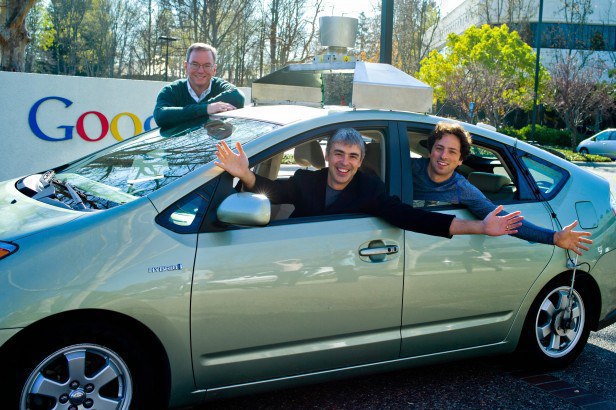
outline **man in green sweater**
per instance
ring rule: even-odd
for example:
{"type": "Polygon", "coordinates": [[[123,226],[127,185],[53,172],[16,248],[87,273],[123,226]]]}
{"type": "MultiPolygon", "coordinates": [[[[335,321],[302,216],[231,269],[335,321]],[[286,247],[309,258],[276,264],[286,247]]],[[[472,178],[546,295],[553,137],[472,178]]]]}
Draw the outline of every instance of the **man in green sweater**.
{"type": "Polygon", "coordinates": [[[153,117],[160,127],[171,127],[187,121],[202,118],[204,122],[208,119],[209,115],[244,107],[244,94],[232,84],[215,76],[217,67],[216,62],[217,50],[213,47],[204,43],[194,43],[188,48],[184,67],[187,74],[187,79],[178,80],[162,88],[158,95],[153,117]]]}

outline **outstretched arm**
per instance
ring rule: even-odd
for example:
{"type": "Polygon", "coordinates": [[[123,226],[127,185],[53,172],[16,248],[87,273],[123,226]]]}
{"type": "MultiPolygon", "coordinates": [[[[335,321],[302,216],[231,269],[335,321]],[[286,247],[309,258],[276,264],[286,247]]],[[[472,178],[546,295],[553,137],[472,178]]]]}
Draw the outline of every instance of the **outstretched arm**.
{"type": "Polygon", "coordinates": [[[590,232],[573,231],[573,228],[578,225],[578,221],[576,220],[562,230],[554,233],[554,244],[561,248],[571,250],[577,254],[582,255],[581,250],[587,251],[590,249],[583,243],[591,244],[594,242],[590,239],[586,238],[588,236],[592,236],[590,232]]]}
{"type": "Polygon", "coordinates": [[[233,176],[239,178],[246,189],[250,191],[254,188],[256,179],[255,175],[249,168],[249,162],[240,142],[236,142],[237,154],[233,152],[225,141],[221,141],[217,146],[217,150],[216,155],[218,159],[215,164],[226,171],[233,176]]]}
{"type": "Polygon", "coordinates": [[[522,225],[523,216],[520,215],[520,211],[513,212],[502,216],[496,215],[504,209],[500,204],[481,221],[474,221],[455,218],[450,225],[450,235],[471,234],[483,234],[491,236],[496,236],[513,234],[517,233],[517,228],[522,225]]]}

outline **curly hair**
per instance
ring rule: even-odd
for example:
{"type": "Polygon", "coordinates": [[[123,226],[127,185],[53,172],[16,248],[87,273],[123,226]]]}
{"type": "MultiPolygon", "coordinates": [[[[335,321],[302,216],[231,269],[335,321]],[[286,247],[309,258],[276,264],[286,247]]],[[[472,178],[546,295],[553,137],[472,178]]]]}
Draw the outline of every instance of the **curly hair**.
{"type": "Polygon", "coordinates": [[[428,149],[431,153],[434,144],[446,134],[451,134],[457,137],[460,143],[461,160],[465,160],[470,153],[472,143],[472,139],[470,133],[457,123],[438,122],[427,140],[428,149]]]}

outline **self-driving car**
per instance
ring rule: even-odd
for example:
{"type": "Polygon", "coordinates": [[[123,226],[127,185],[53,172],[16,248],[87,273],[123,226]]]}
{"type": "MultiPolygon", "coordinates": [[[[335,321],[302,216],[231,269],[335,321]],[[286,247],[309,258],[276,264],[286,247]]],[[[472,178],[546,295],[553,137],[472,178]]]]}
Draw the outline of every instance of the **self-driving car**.
{"type": "MultiPolygon", "coordinates": [[[[457,171],[508,211],[520,210],[527,220],[555,231],[577,219],[581,230],[592,232],[593,246],[579,258],[563,249],[507,236],[462,235],[448,239],[402,230],[375,216],[355,213],[292,218],[289,204],[272,204],[266,194],[243,192],[233,177],[214,164],[217,142],[242,143],[253,172],[269,179],[288,178],[298,168],[325,168],[324,143],[341,127],[354,127],[364,138],[367,152],[359,171],[372,173],[383,181],[389,194],[413,206],[412,161],[429,155],[425,141],[437,122],[445,119],[427,115],[383,110],[332,110],[295,106],[249,107],[212,117],[206,122],[147,132],[75,161],[0,183],[0,359],[8,376],[1,384],[7,408],[160,408],[184,406],[218,398],[366,373],[492,354],[519,353],[528,363],[563,367],[580,355],[590,333],[616,322],[616,217],[607,181],[541,149],[484,128],[463,124],[473,137],[472,152],[457,171]]],[[[424,209],[474,220],[473,215],[462,206],[440,202],[424,209]]]]}
{"type": "Polygon", "coordinates": [[[606,129],[580,142],[577,147],[576,151],[583,154],[593,154],[605,156],[615,160],[616,158],[616,129],[606,129]]]}

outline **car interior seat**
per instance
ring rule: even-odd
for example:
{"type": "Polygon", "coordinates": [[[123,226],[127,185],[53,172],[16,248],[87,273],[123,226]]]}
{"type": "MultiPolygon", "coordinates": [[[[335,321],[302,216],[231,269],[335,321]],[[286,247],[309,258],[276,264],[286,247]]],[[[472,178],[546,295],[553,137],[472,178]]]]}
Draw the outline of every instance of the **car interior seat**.
{"type": "MultiPolygon", "coordinates": [[[[322,148],[317,140],[313,140],[298,146],[294,148],[294,160],[299,166],[308,168],[321,169],[325,167],[325,160],[322,148]]],[[[271,220],[276,220],[287,219],[294,210],[294,206],[290,204],[272,204],[271,220]]]]}
{"type": "Polygon", "coordinates": [[[485,196],[491,200],[503,201],[504,200],[512,200],[514,197],[516,189],[508,176],[481,172],[471,172],[468,176],[468,181],[484,193],[485,196]]]}
{"type": "Polygon", "coordinates": [[[325,161],[323,151],[320,144],[317,140],[313,140],[298,146],[294,148],[294,156],[295,162],[299,165],[303,167],[312,167],[316,169],[321,169],[325,167],[325,161]]]}
{"type": "Polygon", "coordinates": [[[374,175],[382,179],[381,164],[381,154],[380,143],[372,142],[365,145],[365,156],[361,165],[360,170],[363,172],[374,175]]]}
{"type": "Polygon", "coordinates": [[[267,160],[262,162],[256,166],[254,172],[258,175],[263,176],[274,181],[278,176],[283,157],[283,153],[281,153],[267,160]]]}

